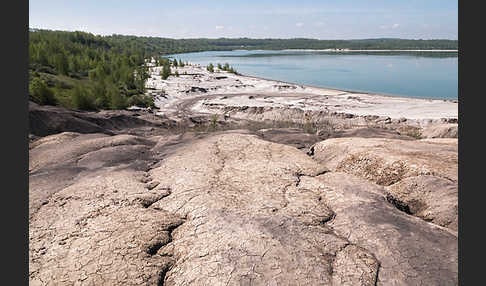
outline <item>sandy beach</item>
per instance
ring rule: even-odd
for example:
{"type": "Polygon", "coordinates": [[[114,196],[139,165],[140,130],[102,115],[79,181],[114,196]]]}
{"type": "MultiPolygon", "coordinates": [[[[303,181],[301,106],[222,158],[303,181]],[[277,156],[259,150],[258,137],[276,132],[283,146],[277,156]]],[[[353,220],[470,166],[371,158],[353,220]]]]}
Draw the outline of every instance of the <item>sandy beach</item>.
{"type": "Polygon", "coordinates": [[[222,113],[230,107],[239,108],[290,109],[298,109],[311,112],[322,111],[333,115],[345,114],[357,117],[373,116],[390,118],[390,120],[401,120],[405,119],[420,125],[426,125],[433,122],[457,122],[458,114],[458,101],[411,98],[340,90],[303,85],[243,75],[238,75],[217,69],[212,73],[206,70],[206,67],[195,64],[190,64],[183,67],[172,67],[172,73],[178,72],[180,77],[172,76],[163,81],[159,75],[161,67],[150,66],[150,77],[146,84],[149,94],[155,96],[155,104],[159,109],[158,114],[165,114],[174,112],[181,103],[191,101],[190,110],[197,113],[222,113]]]}

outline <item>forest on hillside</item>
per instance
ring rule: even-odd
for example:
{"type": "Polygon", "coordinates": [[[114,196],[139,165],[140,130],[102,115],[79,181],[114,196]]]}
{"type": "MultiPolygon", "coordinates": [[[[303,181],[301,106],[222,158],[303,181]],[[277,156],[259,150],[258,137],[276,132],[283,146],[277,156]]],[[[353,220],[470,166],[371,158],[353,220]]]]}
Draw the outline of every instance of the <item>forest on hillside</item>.
{"type": "Polygon", "coordinates": [[[122,109],[130,105],[153,106],[153,99],[145,94],[145,82],[148,77],[148,70],[144,60],[152,57],[167,66],[168,60],[165,56],[172,54],[191,52],[244,49],[253,50],[259,49],[268,50],[295,49],[449,49],[458,49],[458,40],[418,40],[396,39],[334,40],[298,39],[251,39],[247,38],[191,39],[176,39],[119,35],[101,36],[79,31],[74,32],[30,29],[29,34],[29,98],[40,104],[46,104],[86,110],[109,109],[122,109]]]}

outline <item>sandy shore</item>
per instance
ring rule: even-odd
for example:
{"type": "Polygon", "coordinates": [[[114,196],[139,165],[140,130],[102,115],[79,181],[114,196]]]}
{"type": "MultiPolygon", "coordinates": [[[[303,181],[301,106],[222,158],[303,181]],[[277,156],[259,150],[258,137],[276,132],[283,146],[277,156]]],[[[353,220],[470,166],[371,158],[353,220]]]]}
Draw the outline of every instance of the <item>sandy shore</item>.
{"type": "Polygon", "coordinates": [[[163,81],[159,75],[161,67],[150,67],[151,76],[146,83],[148,89],[147,93],[155,97],[155,103],[161,113],[175,111],[182,101],[190,100],[193,104],[191,108],[193,112],[214,113],[208,106],[218,107],[253,107],[298,108],[305,111],[325,111],[331,113],[344,113],[359,116],[373,116],[388,117],[392,119],[408,119],[428,122],[442,120],[458,120],[458,101],[452,101],[436,99],[420,99],[340,90],[295,84],[249,76],[232,74],[224,71],[219,71],[216,67],[214,73],[208,72],[205,67],[195,64],[191,64],[184,67],[171,68],[173,73],[178,72],[180,77],[172,76],[163,81]]]}

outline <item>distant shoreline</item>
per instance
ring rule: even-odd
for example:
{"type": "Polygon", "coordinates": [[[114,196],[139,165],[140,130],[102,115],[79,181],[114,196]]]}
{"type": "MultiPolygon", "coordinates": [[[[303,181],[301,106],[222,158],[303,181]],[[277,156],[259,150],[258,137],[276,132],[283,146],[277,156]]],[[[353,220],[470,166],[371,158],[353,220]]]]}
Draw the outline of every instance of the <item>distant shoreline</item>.
{"type": "Polygon", "coordinates": [[[459,99],[449,99],[437,98],[415,97],[403,95],[378,92],[346,89],[334,87],[320,86],[313,85],[307,84],[302,84],[294,82],[290,82],[257,76],[250,75],[238,73],[239,76],[255,79],[277,82],[292,85],[296,85],[304,87],[317,88],[315,89],[329,90],[341,92],[346,93],[358,93],[375,96],[379,96],[397,98],[425,100],[429,101],[432,100],[447,101],[445,102],[459,103],[459,99]]]}
{"type": "MultiPolygon", "coordinates": [[[[365,50],[359,49],[361,50],[345,49],[282,49],[282,51],[316,51],[337,52],[458,52],[458,50],[443,50],[439,49],[425,50],[414,50],[392,49],[381,49],[365,50]]],[[[250,51],[252,50],[247,50],[250,51]]]]}
{"type": "MultiPolygon", "coordinates": [[[[346,93],[357,93],[369,95],[374,95],[379,96],[396,98],[413,99],[430,101],[431,100],[435,100],[455,103],[459,103],[459,98],[455,99],[451,99],[428,97],[419,97],[409,96],[401,94],[394,94],[390,93],[361,90],[325,86],[321,86],[309,84],[303,84],[295,82],[279,80],[278,79],[268,78],[260,76],[245,74],[238,72],[238,76],[254,79],[260,80],[277,82],[290,85],[295,85],[303,87],[308,87],[312,88],[325,90],[329,90],[346,93]]],[[[198,66],[205,68],[206,66],[190,62],[189,63],[194,66],[198,66]]]]}
{"type": "Polygon", "coordinates": [[[241,49],[223,50],[208,50],[192,52],[187,52],[165,55],[169,57],[172,57],[176,55],[180,55],[190,53],[215,52],[221,52],[242,51],[246,51],[250,52],[255,51],[283,51],[300,52],[298,51],[307,52],[435,52],[458,53],[459,51],[455,49],[451,50],[441,49],[431,49],[427,50],[413,49],[371,49],[367,50],[359,49],[297,49],[245,49],[241,49]]]}

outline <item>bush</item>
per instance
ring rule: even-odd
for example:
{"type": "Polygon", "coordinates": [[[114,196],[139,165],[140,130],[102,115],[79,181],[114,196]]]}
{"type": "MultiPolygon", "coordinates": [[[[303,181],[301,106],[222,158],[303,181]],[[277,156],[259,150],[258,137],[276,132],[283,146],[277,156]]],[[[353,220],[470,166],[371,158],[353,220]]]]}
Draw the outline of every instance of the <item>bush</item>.
{"type": "Polygon", "coordinates": [[[164,64],[162,69],[160,73],[161,78],[164,80],[165,80],[170,76],[171,70],[169,65],[168,64],[164,64]]]}
{"type": "Polygon", "coordinates": [[[127,101],[128,106],[132,106],[134,105],[140,107],[148,107],[155,108],[154,99],[152,96],[146,95],[137,94],[130,97],[127,101]]]}
{"type": "Polygon", "coordinates": [[[96,104],[94,96],[91,94],[90,90],[86,89],[83,89],[83,90],[79,87],[75,87],[72,92],[72,95],[71,95],[73,107],[76,109],[83,110],[96,110],[96,104]]]}
{"type": "Polygon", "coordinates": [[[214,67],[212,63],[208,63],[210,64],[207,66],[207,70],[210,72],[214,72],[214,67]]]}
{"type": "Polygon", "coordinates": [[[30,97],[33,101],[41,105],[56,105],[57,101],[52,90],[50,90],[46,83],[42,80],[39,78],[34,78],[29,85],[29,89],[30,97]]]}
{"type": "Polygon", "coordinates": [[[110,100],[110,104],[109,105],[110,109],[124,109],[129,106],[128,105],[127,98],[120,93],[118,89],[113,86],[107,88],[107,96],[110,100]]]}

